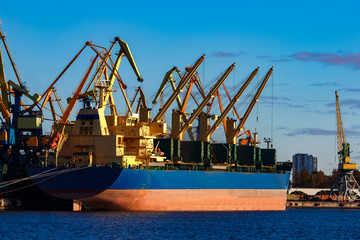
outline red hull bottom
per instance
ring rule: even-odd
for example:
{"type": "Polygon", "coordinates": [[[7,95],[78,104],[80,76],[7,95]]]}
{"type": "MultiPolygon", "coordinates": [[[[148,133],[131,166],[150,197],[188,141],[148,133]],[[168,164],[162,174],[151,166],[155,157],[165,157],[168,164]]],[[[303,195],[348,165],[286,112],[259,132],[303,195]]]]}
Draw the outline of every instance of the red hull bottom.
{"type": "Polygon", "coordinates": [[[286,190],[272,190],[242,189],[212,189],[190,190],[165,190],[107,190],[94,197],[79,200],[86,209],[93,210],[114,210],[137,211],[258,211],[262,210],[267,211],[282,210],[286,210],[286,190]]]}

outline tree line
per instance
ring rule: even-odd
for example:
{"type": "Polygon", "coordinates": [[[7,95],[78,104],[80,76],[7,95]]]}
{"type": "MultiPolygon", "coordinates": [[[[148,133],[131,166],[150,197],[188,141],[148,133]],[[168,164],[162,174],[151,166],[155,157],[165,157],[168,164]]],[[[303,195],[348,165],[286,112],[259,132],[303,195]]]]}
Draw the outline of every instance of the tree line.
{"type": "MultiPolygon", "coordinates": [[[[325,173],[321,171],[315,171],[311,173],[308,173],[305,169],[301,171],[296,171],[293,173],[292,182],[292,187],[301,188],[331,188],[339,174],[338,170],[334,169],[330,175],[325,175],[325,173]]],[[[357,170],[354,171],[354,176],[358,183],[360,183],[360,172],[357,170]]]]}

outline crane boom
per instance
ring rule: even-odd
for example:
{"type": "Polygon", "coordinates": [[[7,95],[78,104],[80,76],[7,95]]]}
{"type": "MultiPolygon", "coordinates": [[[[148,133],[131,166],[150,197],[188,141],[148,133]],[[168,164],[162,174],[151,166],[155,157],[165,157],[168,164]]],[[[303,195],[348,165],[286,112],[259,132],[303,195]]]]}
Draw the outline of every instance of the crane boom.
{"type": "Polygon", "coordinates": [[[39,98],[38,102],[33,103],[28,109],[27,107],[27,111],[29,111],[33,109],[39,101],[41,101],[44,96],[52,89],[57,82],[70,67],[80,55],[86,47],[90,45],[90,42],[86,42],[84,46],[81,49],[70,62],[64,69],[60,74],[47,89],[41,96],[40,94],[40,100],[39,98]]]}
{"type": "MultiPolygon", "coordinates": [[[[91,95],[94,95],[93,90],[94,92],[94,89],[90,90],[90,88],[93,84],[94,83],[96,78],[99,73],[103,68],[105,65],[106,64],[102,61],[96,70],[96,71],[93,75],[91,80],[88,84],[85,91],[80,96],[81,98],[85,98],[91,95]]],[[[110,46],[108,50],[107,49],[108,54],[109,52],[108,57],[110,57],[112,51],[116,43],[116,41],[112,41],[110,46]]]]}
{"type": "MultiPolygon", "coordinates": [[[[168,82],[173,83],[174,81],[172,77],[174,71],[178,71],[177,67],[174,66],[172,69],[167,72],[166,73],[156,95],[152,103],[155,104],[163,91],[165,89],[166,85],[168,82]]],[[[176,87],[175,86],[173,90],[175,91],[176,87]]],[[[180,97],[177,98],[180,99],[180,97]]]]}
{"type": "Polygon", "coordinates": [[[52,88],[47,94],[45,97],[40,109],[43,110],[46,104],[49,100],[51,97],[52,92],[53,94],[54,88],[52,88]]]}
{"type": "Polygon", "coordinates": [[[187,89],[187,92],[186,93],[181,107],[179,107],[179,111],[182,113],[184,113],[186,108],[186,106],[188,102],[190,96],[191,90],[194,84],[195,83],[191,80],[189,83],[189,85],[187,89]]]}
{"type": "Polygon", "coordinates": [[[209,136],[209,135],[211,136],[218,127],[221,122],[226,116],[233,107],[240,97],[245,90],[251,82],[258,72],[259,68],[259,67],[252,72],[246,81],[239,90],[228,105],[217,120],[213,125],[209,131],[207,133],[205,137],[209,136]]]}
{"type": "MultiPolygon", "coordinates": [[[[158,99],[163,92],[167,83],[171,83],[170,84],[174,92],[176,89],[176,87],[174,79],[173,80],[172,76],[175,70],[181,78],[180,70],[176,67],[174,67],[166,73],[162,82],[154,99],[152,103],[155,104],[156,104],[158,99]]],[[[196,85],[200,93],[204,98],[205,96],[205,95],[203,91],[203,87],[201,83],[201,81],[195,81],[195,85],[196,85]]],[[[178,104],[179,109],[182,108],[183,105],[179,94],[176,99],[178,104]]],[[[190,94],[190,95],[198,107],[199,104],[194,95],[191,91],[190,94]]],[[[199,75],[196,73],[193,75],[197,77],[199,75]]],[[[189,86],[186,86],[184,87],[189,88],[189,86]]],[[[183,113],[185,113],[184,110],[183,113]]]]}
{"type": "Polygon", "coordinates": [[[4,119],[6,120],[7,124],[10,124],[10,119],[11,115],[9,111],[5,106],[0,96],[0,112],[1,112],[4,119]]]}
{"type": "Polygon", "coordinates": [[[140,105],[142,104],[142,107],[146,109],[147,109],[147,104],[145,95],[141,87],[138,87],[138,90],[140,94],[138,101],[137,107],[136,109],[136,113],[139,113],[140,109],[140,105]]]}
{"type": "MultiPolygon", "coordinates": [[[[135,92],[135,94],[132,100],[130,105],[131,107],[132,108],[138,94],[139,92],[139,97],[138,102],[135,113],[139,113],[140,106],[140,102],[144,108],[147,108],[147,104],[145,95],[141,87],[138,87],[135,92]]],[[[126,114],[127,116],[129,112],[129,109],[126,114]]]]}
{"type": "Polygon", "coordinates": [[[199,58],[189,72],[184,77],[180,82],[176,89],[169,98],[166,102],[163,107],[158,113],[153,120],[153,122],[157,122],[161,120],[165,114],[168,109],[169,109],[171,105],[180,93],[187,83],[195,73],[197,69],[204,60],[205,56],[205,54],[199,58]]]}
{"type": "Polygon", "coordinates": [[[346,169],[350,168],[357,169],[357,164],[351,164],[350,161],[350,145],[346,140],[345,132],[343,124],[342,118],[339,101],[339,97],[337,91],[335,91],[336,99],[336,105],[337,125],[337,147],[339,162],[339,168],[342,169],[345,167],[346,169]]]}
{"type": "Polygon", "coordinates": [[[147,108],[147,104],[145,95],[141,87],[137,88],[139,89],[140,97],[141,101],[143,105],[143,107],[147,108]]]}
{"type": "MultiPolygon", "coordinates": [[[[120,52],[118,55],[114,65],[113,70],[110,75],[109,84],[108,88],[111,89],[113,88],[114,80],[115,82],[116,77],[114,73],[116,71],[117,71],[120,65],[122,58],[124,54],[125,53],[120,52]]],[[[109,94],[106,94],[103,100],[102,98],[100,101],[103,101],[102,106],[104,106],[106,107],[109,97],[109,94]]],[[[122,88],[121,84],[120,83],[120,88],[122,88]]],[[[129,110],[130,112],[130,107],[129,110]]]]}
{"type": "Polygon", "coordinates": [[[1,91],[2,101],[6,109],[9,110],[8,90],[8,86],[6,81],[4,67],[2,56],[1,47],[0,49],[0,83],[1,91]]]}
{"type": "Polygon", "coordinates": [[[233,63],[225,72],[215,85],[211,88],[210,92],[203,100],[199,105],[198,107],[190,117],[187,124],[185,124],[182,128],[181,127],[180,134],[184,134],[185,131],[190,127],[192,123],[202,111],[206,105],[207,105],[211,98],[215,97],[215,95],[222,84],[226,79],[232,71],[234,68],[236,63],[233,63]]]}
{"type": "MultiPolygon", "coordinates": [[[[118,81],[126,103],[128,108],[128,112],[133,113],[131,107],[124,90],[125,87],[118,73],[118,69],[122,59],[123,55],[125,55],[133,70],[136,75],[139,82],[143,82],[143,78],[141,77],[129,47],[127,43],[122,40],[118,37],[115,37],[114,43],[115,42],[119,43],[120,49],[120,50],[113,69],[111,72],[110,79],[110,84],[109,89],[113,89],[112,88],[115,78],[117,78],[118,81]]],[[[109,98],[109,94],[106,94],[104,99],[103,106],[106,106],[107,103],[109,98]]]]}
{"type": "Polygon", "coordinates": [[[88,69],[79,85],[65,111],[62,117],[59,121],[61,123],[65,123],[67,122],[72,110],[73,109],[83,87],[84,86],[87,79],[97,59],[97,55],[92,61],[88,69]]]}
{"type": "Polygon", "coordinates": [[[254,96],[251,102],[240,121],[237,127],[230,138],[231,139],[227,139],[228,143],[236,144],[236,138],[239,133],[247,120],[251,112],[264,88],[273,71],[273,67],[271,67],[269,71],[266,74],[263,81],[262,82],[254,96]]]}
{"type": "Polygon", "coordinates": [[[34,102],[38,102],[40,98],[40,95],[38,94],[31,95],[27,89],[22,86],[17,85],[16,83],[10,80],[8,82],[8,86],[14,90],[16,90],[20,92],[34,102]]]}
{"type": "Polygon", "coordinates": [[[137,80],[140,82],[143,82],[143,78],[141,77],[136,65],[136,64],[127,43],[122,40],[118,37],[115,37],[115,42],[116,40],[119,44],[121,48],[121,52],[123,52],[127,58],[130,64],[133,69],[133,70],[137,76],[137,80]]]}
{"type": "Polygon", "coordinates": [[[20,86],[22,86],[22,82],[17,70],[16,66],[13,60],[8,47],[6,43],[5,36],[2,32],[0,28],[0,37],[2,40],[7,53],[10,61],[12,65],[14,71],[17,79],[20,86]]]}
{"type": "MultiPolygon", "coordinates": [[[[174,67],[166,73],[158,91],[152,103],[155,105],[159,97],[163,92],[167,83],[169,82],[174,92],[176,91],[176,87],[175,82],[172,76],[175,71],[179,74],[179,75],[181,78],[180,71],[177,67],[174,67]]],[[[192,129],[188,129],[188,133],[191,141],[195,141],[195,137],[193,132],[192,129]]],[[[179,109],[183,106],[182,102],[179,94],[176,98],[177,104],[179,109]]],[[[188,121],[188,119],[185,111],[184,110],[183,120],[185,123],[185,125],[188,121]]],[[[196,101],[194,97],[191,92],[192,98],[196,101]]]]}
{"type": "Polygon", "coordinates": [[[345,133],[343,124],[341,112],[340,108],[338,92],[336,91],[335,90],[336,102],[336,106],[337,124],[337,148],[339,156],[339,163],[344,163],[345,158],[350,156],[347,154],[343,155],[342,153],[344,149],[344,146],[347,145],[345,133]]]}
{"type": "MultiPolygon", "coordinates": [[[[143,80],[141,77],[134,60],[132,56],[131,52],[126,42],[125,42],[118,37],[115,37],[114,41],[113,41],[111,46],[104,56],[93,47],[99,47],[89,43],[90,48],[91,48],[95,51],[97,55],[102,61],[102,62],[85,92],[85,97],[89,89],[89,88],[101,69],[108,68],[111,72],[109,80],[109,84],[108,89],[112,89],[115,79],[118,81],[120,88],[125,100],[129,112],[132,114],[132,110],[124,89],[128,88],[123,82],[118,72],[118,69],[121,62],[123,56],[125,55],[138,78],[138,81],[142,82],[143,80]],[[115,43],[119,43],[120,49],[117,58],[114,65],[110,57],[110,53],[114,47],[115,43]],[[106,62],[110,59],[110,65],[106,62]]],[[[100,101],[99,105],[106,107],[108,101],[110,96],[109,92],[108,90],[104,97],[100,101]]],[[[114,112],[114,109],[111,111],[114,112]]]]}

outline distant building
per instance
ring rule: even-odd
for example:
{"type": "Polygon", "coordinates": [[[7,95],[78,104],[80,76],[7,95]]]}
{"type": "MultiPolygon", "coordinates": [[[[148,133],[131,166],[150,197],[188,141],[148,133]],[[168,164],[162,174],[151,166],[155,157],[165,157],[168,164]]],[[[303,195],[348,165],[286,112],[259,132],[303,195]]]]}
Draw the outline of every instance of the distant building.
{"type": "Polygon", "coordinates": [[[292,168],[293,172],[298,171],[300,172],[301,171],[304,169],[306,169],[308,173],[312,173],[313,171],[317,171],[317,157],[312,156],[312,155],[298,153],[294,155],[293,155],[292,159],[293,163],[292,168]]]}

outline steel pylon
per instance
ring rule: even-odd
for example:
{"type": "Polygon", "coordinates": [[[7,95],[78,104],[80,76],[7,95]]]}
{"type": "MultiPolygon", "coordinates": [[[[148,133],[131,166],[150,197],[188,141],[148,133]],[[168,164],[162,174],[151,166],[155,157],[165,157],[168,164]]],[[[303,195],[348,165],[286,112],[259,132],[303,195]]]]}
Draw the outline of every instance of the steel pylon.
{"type": "Polygon", "coordinates": [[[352,202],[358,199],[359,199],[359,191],[360,187],[355,178],[353,174],[353,171],[340,171],[338,176],[334,184],[331,189],[329,197],[334,196],[336,197],[336,201],[347,202],[352,202]]]}

